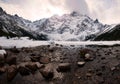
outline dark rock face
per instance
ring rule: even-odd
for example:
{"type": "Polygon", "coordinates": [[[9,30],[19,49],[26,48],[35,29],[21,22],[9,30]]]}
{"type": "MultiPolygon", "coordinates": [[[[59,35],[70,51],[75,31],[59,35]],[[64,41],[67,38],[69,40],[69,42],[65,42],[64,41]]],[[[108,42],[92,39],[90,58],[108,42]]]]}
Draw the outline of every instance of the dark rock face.
{"type": "Polygon", "coordinates": [[[120,25],[118,25],[116,26],[110,30],[102,34],[101,34],[94,39],[95,41],[99,41],[104,40],[102,41],[107,41],[120,40],[120,25]]]}

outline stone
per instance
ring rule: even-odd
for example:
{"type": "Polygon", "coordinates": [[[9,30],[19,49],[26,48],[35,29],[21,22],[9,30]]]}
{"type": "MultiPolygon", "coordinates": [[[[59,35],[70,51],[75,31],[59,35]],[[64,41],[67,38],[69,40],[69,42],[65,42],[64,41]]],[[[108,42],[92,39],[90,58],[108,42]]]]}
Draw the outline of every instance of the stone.
{"type": "Polygon", "coordinates": [[[5,60],[4,55],[0,54],[0,67],[4,66],[5,60]]]}
{"type": "Polygon", "coordinates": [[[96,75],[101,76],[102,75],[102,71],[98,71],[97,70],[96,75]]]}
{"type": "Polygon", "coordinates": [[[79,62],[77,62],[77,65],[80,66],[80,67],[85,65],[85,62],[83,61],[79,62]]]}
{"type": "Polygon", "coordinates": [[[40,56],[31,56],[30,58],[32,62],[38,62],[40,60],[40,56]]]}
{"type": "Polygon", "coordinates": [[[33,73],[38,69],[36,64],[32,62],[29,63],[24,66],[31,70],[32,74],[33,73]]]}
{"type": "Polygon", "coordinates": [[[91,77],[93,75],[90,73],[86,73],[87,78],[88,77],[91,77]]]}
{"type": "Polygon", "coordinates": [[[88,53],[86,54],[85,55],[85,60],[88,61],[92,61],[93,59],[93,57],[88,53]]]}
{"type": "Polygon", "coordinates": [[[6,63],[10,65],[15,64],[16,64],[16,58],[17,60],[16,56],[10,56],[12,57],[7,57],[6,59],[6,63]]]}
{"type": "Polygon", "coordinates": [[[80,53],[81,58],[85,59],[87,61],[92,61],[95,57],[96,53],[92,50],[90,49],[82,49],[81,48],[80,53]]]}
{"type": "Polygon", "coordinates": [[[6,71],[6,66],[2,66],[4,67],[0,67],[0,74],[7,72],[6,71]]]}
{"type": "Polygon", "coordinates": [[[35,62],[37,66],[38,69],[45,67],[44,64],[40,64],[39,62],[35,62]]]}
{"type": "Polygon", "coordinates": [[[111,71],[115,70],[117,68],[115,67],[111,67],[111,71]]]}
{"type": "Polygon", "coordinates": [[[49,80],[53,78],[54,77],[54,73],[53,68],[54,68],[52,64],[47,64],[45,67],[39,70],[43,77],[47,80],[49,80]]]}
{"type": "Polygon", "coordinates": [[[50,62],[50,58],[48,57],[41,57],[40,59],[40,63],[44,64],[48,64],[50,62]]]}
{"type": "Polygon", "coordinates": [[[12,81],[15,77],[17,74],[17,69],[16,65],[12,65],[8,67],[7,70],[7,79],[8,81],[12,81]]]}
{"type": "Polygon", "coordinates": [[[63,72],[70,71],[71,67],[71,64],[69,63],[60,63],[58,66],[57,71],[59,72],[63,72]]]}
{"type": "Polygon", "coordinates": [[[4,50],[0,50],[0,54],[2,55],[6,54],[6,51],[4,50]]]}
{"type": "Polygon", "coordinates": [[[48,70],[44,69],[42,70],[40,70],[40,72],[44,78],[48,80],[53,78],[54,76],[54,75],[53,71],[48,70]]]}
{"type": "Polygon", "coordinates": [[[21,75],[24,76],[30,75],[30,70],[27,68],[23,66],[19,66],[18,70],[21,75]]]}
{"type": "Polygon", "coordinates": [[[10,49],[13,53],[19,53],[20,52],[16,47],[15,45],[14,48],[10,49]]]}

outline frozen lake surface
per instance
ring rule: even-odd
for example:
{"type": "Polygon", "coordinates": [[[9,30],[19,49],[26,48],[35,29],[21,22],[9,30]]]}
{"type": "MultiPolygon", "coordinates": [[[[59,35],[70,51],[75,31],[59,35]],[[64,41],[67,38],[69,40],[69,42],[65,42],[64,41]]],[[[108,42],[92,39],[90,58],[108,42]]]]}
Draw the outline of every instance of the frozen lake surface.
{"type": "Polygon", "coordinates": [[[120,44],[120,41],[38,41],[30,40],[26,37],[25,39],[25,37],[18,39],[17,38],[7,39],[4,37],[0,37],[0,46],[7,48],[10,48],[16,46],[17,48],[28,47],[33,47],[43,45],[52,45],[57,44],[69,46],[70,45],[77,45],[75,46],[80,45],[109,45],[120,44]]]}

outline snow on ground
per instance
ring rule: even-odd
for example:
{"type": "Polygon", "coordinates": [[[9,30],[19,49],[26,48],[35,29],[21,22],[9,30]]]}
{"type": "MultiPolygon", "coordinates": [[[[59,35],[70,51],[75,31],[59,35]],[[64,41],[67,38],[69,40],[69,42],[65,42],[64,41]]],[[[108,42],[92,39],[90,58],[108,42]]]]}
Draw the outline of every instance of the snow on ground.
{"type": "Polygon", "coordinates": [[[36,41],[30,40],[26,37],[23,37],[19,39],[17,38],[7,39],[4,37],[0,37],[0,46],[4,47],[5,48],[11,48],[16,46],[18,48],[27,47],[31,47],[43,45],[47,45],[50,44],[46,41],[36,41]]]}
{"type": "Polygon", "coordinates": [[[120,44],[120,41],[38,41],[30,40],[26,37],[24,37],[17,39],[19,38],[14,38],[8,39],[4,37],[0,37],[0,46],[4,47],[5,48],[10,48],[16,46],[17,48],[28,47],[33,47],[43,45],[50,45],[59,44],[68,46],[71,45],[77,45],[75,46],[80,45],[109,45],[120,44]]]}

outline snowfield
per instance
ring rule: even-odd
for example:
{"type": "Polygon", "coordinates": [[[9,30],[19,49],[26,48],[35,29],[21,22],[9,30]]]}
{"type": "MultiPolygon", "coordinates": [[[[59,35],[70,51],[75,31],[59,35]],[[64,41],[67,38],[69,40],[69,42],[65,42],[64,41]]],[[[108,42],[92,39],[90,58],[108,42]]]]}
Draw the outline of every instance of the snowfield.
{"type": "Polygon", "coordinates": [[[16,46],[17,48],[28,47],[33,47],[43,45],[52,45],[57,44],[69,46],[70,45],[77,45],[75,46],[80,45],[109,45],[120,44],[120,41],[37,41],[28,39],[28,37],[14,38],[8,39],[5,37],[0,37],[0,46],[2,46],[4,48],[11,48],[16,46]]]}

